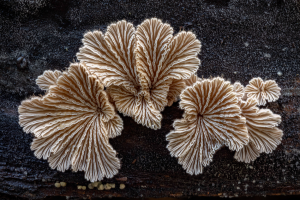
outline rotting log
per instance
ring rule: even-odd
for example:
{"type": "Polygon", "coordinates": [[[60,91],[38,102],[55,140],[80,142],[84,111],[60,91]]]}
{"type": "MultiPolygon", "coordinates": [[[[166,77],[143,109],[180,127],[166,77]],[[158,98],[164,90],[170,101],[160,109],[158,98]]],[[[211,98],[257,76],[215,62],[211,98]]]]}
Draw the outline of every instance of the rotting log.
{"type": "Polygon", "coordinates": [[[300,194],[300,145],[299,141],[300,119],[300,34],[300,4],[295,1],[220,1],[210,0],[162,1],[156,0],[143,2],[135,1],[92,2],[88,1],[33,1],[14,1],[0,1],[0,57],[0,194],[33,199],[48,196],[100,197],[176,197],[199,196],[242,196],[300,194]],[[78,185],[88,185],[83,173],[74,173],[70,171],[63,173],[51,169],[46,161],[35,158],[29,147],[33,137],[29,134],[25,134],[19,126],[17,109],[23,99],[42,93],[35,84],[35,79],[46,69],[65,69],[74,58],[81,44],[81,38],[86,30],[99,29],[104,30],[109,23],[122,19],[130,21],[137,25],[146,18],[156,16],[169,23],[178,31],[182,29],[193,31],[202,43],[202,48],[200,58],[202,63],[198,72],[199,77],[221,76],[232,81],[239,81],[245,85],[253,76],[276,80],[282,90],[282,95],[277,102],[269,103],[265,106],[283,118],[280,127],[284,133],[282,144],[271,154],[262,154],[255,162],[248,164],[236,162],[233,158],[234,153],[224,147],[216,153],[210,166],[206,167],[202,175],[192,176],[186,174],[175,158],[171,157],[166,147],[165,135],[172,129],[173,120],[182,117],[182,111],[178,107],[178,102],[163,111],[162,129],[155,131],[137,124],[130,117],[124,117],[124,130],[121,136],[110,140],[122,162],[122,167],[118,175],[111,179],[104,179],[102,183],[116,183],[116,189],[99,191],[95,189],[77,190],[78,185]],[[66,187],[55,188],[56,181],[68,183],[66,187]],[[118,189],[121,182],[126,185],[125,190],[118,189]]]}

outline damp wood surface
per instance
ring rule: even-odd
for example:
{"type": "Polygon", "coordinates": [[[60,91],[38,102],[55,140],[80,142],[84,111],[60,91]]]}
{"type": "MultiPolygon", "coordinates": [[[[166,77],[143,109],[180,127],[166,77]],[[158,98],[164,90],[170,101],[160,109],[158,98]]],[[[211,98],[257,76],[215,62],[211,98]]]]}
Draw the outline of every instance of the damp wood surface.
{"type": "Polygon", "coordinates": [[[48,196],[61,196],[94,198],[99,197],[170,197],[213,196],[232,197],[300,194],[300,82],[300,1],[268,0],[257,1],[253,0],[186,0],[182,1],[166,0],[131,1],[127,0],[101,1],[38,0],[34,1],[21,0],[0,1],[0,141],[0,195],[8,195],[13,199],[20,197],[31,199],[39,199],[48,196]],[[232,82],[239,81],[245,86],[253,77],[275,80],[282,89],[282,94],[277,102],[268,103],[265,107],[282,116],[282,122],[279,127],[284,131],[283,141],[272,154],[263,154],[255,161],[249,164],[237,162],[233,157],[235,153],[223,147],[216,153],[210,166],[204,168],[203,174],[195,176],[187,175],[175,158],[170,156],[166,146],[165,136],[171,130],[173,121],[182,117],[183,111],[179,109],[177,102],[163,111],[162,129],[155,131],[137,124],[131,118],[122,116],[124,123],[124,129],[122,135],[110,141],[122,163],[120,173],[111,179],[104,179],[102,183],[116,183],[116,189],[105,190],[89,189],[83,172],[75,173],[68,171],[64,173],[51,169],[46,160],[38,160],[30,149],[33,136],[24,133],[18,123],[18,107],[21,101],[33,95],[44,94],[35,83],[35,79],[46,70],[64,70],[76,57],[84,33],[89,30],[105,30],[110,23],[125,19],[137,27],[145,18],[157,17],[170,24],[176,32],[183,30],[189,30],[195,33],[202,44],[200,56],[201,64],[197,76],[206,78],[220,76],[232,82]],[[67,182],[66,187],[55,188],[55,182],[67,182]],[[87,190],[77,190],[78,185],[86,186],[87,190]],[[119,184],[125,184],[124,190],[119,188],[119,184]]]}

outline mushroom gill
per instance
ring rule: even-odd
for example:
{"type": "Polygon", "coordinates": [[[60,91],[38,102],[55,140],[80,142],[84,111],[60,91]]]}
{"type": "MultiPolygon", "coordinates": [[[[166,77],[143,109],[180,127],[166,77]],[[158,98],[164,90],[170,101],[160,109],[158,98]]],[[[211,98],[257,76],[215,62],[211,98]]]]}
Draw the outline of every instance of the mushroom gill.
{"type": "Polygon", "coordinates": [[[62,73],[61,71],[57,70],[53,71],[49,70],[46,70],[45,72],[36,79],[36,83],[39,87],[40,89],[44,90],[48,90],[51,85],[55,85],[56,81],[58,78],[62,73]]]}
{"type": "Polygon", "coordinates": [[[277,100],[279,98],[280,94],[280,88],[275,81],[271,80],[265,81],[265,82],[260,78],[252,78],[249,83],[246,87],[245,89],[245,93],[247,93],[248,98],[253,98],[257,99],[258,103],[258,105],[264,105],[266,104],[266,100],[269,102],[273,102],[277,100]]]}
{"type": "Polygon", "coordinates": [[[132,24],[123,20],[109,26],[104,36],[100,31],[89,32],[84,35],[83,44],[77,57],[80,61],[85,63],[90,72],[99,76],[104,85],[108,88],[109,94],[115,103],[117,110],[126,115],[133,117],[135,121],[153,129],[159,129],[161,126],[161,121],[162,117],[160,113],[166,105],[171,105],[183,88],[182,82],[176,80],[189,78],[192,74],[196,72],[200,63],[198,55],[201,46],[200,42],[192,32],[181,32],[173,37],[173,29],[167,24],[155,18],[144,20],[144,22],[136,30],[132,24]]]}
{"type": "Polygon", "coordinates": [[[166,137],[167,141],[169,142],[167,146],[171,155],[179,158],[178,161],[190,175],[202,173],[204,167],[208,165],[212,161],[213,155],[220,147],[224,145],[228,146],[230,150],[239,150],[250,141],[245,124],[245,118],[240,116],[241,111],[238,104],[238,100],[233,91],[233,86],[228,82],[221,78],[215,78],[211,80],[204,80],[196,82],[193,86],[186,88],[180,95],[181,100],[180,104],[180,108],[184,109],[183,119],[175,120],[173,126],[175,130],[170,132],[166,137]]]}
{"type": "Polygon", "coordinates": [[[62,73],[57,80],[55,85],[51,85],[47,93],[44,97],[34,97],[28,100],[23,101],[19,108],[19,123],[23,128],[26,133],[32,132],[35,137],[31,146],[36,157],[47,159],[51,168],[56,169],[63,172],[71,167],[72,171],[85,171],[85,179],[92,181],[102,180],[105,177],[110,178],[117,174],[120,167],[120,161],[116,156],[116,152],[109,143],[108,136],[114,137],[119,134],[123,127],[123,123],[119,116],[115,113],[114,107],[110,104],[103,86],[99,80],[88,72],[83,64],[73,63],[66,72],[62,73]]]}
{"type": "Polygon", "coordinates": [[[261,153],[271,153],[281,142],[283,134],[282,130],[276,127],[281,122],[281,118],[278,114],[274,114],[268,109],[261,109],[257,108],[257,100],[253,98],[248,98],[247,101],[241,101],[239,102],[242,112],[242,116],[246,118],[246,124],[249,136],[249,144],[244,146],[244,147],[236,152],[234,158],[239,161],[248,163],[255,160],[259,155],[261,153]]]}

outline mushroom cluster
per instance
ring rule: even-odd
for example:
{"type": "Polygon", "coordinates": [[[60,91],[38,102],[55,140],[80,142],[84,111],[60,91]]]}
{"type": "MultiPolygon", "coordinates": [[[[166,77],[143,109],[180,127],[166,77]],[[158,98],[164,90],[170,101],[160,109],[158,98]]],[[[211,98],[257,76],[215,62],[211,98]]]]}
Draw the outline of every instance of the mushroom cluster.
{"type": "Polygon", "coordinates": [[[257,106],[262,104],[260,102],[267,100],[272,101],[277,100],[280,94],[280,89],[274,81],[268,81],[264,82],[259,78],[255,78],[251,80],[249,85],[245,88],[241,83],[237,82],[232,85],[227,81],[219,77],[211,79],[201,79],[194,75],[190,79],[185,81],[188,87],[180,94],[180,108],[184,110],[183,118],[173,123],[174,130],[167,134],[166,138],[169,143],[167,147],[171,155],[177,157],[178,161],[190,175],[203,173],[203,167],[207,166],[212,160],[213,154],[223,146],[227,146],[231,150],[236,151],[234,158],[239,161],[248,163],[255,160],[261,153],[271,153],[280,143],[283,135],[282,131],[277,127],[281,120],[280,116],[272,113],[269,109],[259,109],[257,106]],[[258,81],[261,81],[258,85],[258,81]]]}
{"type": "Polygon", "coordinates": [[[19,107],[19,123],[26,133],[32,133],[34,137],[31,148],[37,158],[47,159],[51,168],[63,171],[70,169],[74,171],[84,171],[86,179],[93,182],[100,181],[105,177],[110,178],[117,174],[121,164],[116,152],[110,144],[109,139],[120,135],[123,129],[123,122],[117,111],[126,116],[130,116],[138,123],[155,130],[161,128],[162,116],[160,112],[166,107],[181,99],[180,106],[184,110],[183,119],[176,120],[173,125],[175,130],[170,132],[166,137],[171,155],[179,158],[178,161],[189,174],[198,174],[203,172],[203,167],[207,166],[212,160],[214,153],[223,146],[227,146],[231,150],[236,151],[235,157],[238,161],[249,162],[254,160],[262,153],[270,153],[281,143],[282,131],[276,127],[281,121],[280,116],[273,114],[269,109],[259,109],[256,105],[265,105],[267,101],[274,101],[278,99],[280,94],[280,89],[274,81],[264,81],[259,78],[252,79],[246,89],[238,82],[233,85],[221,78],[207,79],[200,78],[196,75],[200,62],[198,56],[201,46],[200,42],[192,32],[181,31],[173,37],[173,28],[155,17],[144,21],[137,29],[130,23],[123,20],[109,26],[105,34],[100,31],[87,32],[82,40],[83,45],[77,54],[78,63],[72,63],[66,71],[46,71],[36,79],[37,85],[47,93],[43,96],[33,97],[23,101],[19,107]]]}
{"type": "Polygon", "coordinates": [[[113,138],[121,134],[124,123],[116,111],[132,117],[136,122],[153,129],[160,129],[162,117],[160,113],[166,106],[171,106],[186,86],[185,80],[190,78],[198,69],[200,62],[198,56],[201,46],[200,42],[192,32],[181,31],[173,37],[173,27],[155,18],[144,20],[144,22],[136,28],[130,23],[123,20],[109,26],[105,34],[100,31],[87,32],[83,39],[83,45],[77,54],[79,63],[72,63],[65,72],[48,70],[37,78],[36,82],[40,89],[47,91],[44,96],[31,98],[22,102],[19,108],[19,123],[26,133],[32,133],[34,137],[31,147],[36,157],[47,159],[51,168],[64,171],[70,168],[74,171],[85,171],[85,179],[92,181],[99,181],[105,177],[109,178],[117,174],[120,167],[120,161],[116,156],[116,152],[109,143],[109,138],[113,138]]]}
{"type": "Polygon", "coordinates": [[[198,55],[201,46],[200,42],[192,32],[181,31],[175,36],[173,36],[173,28],[169,25],[155,18],[145,20],[136,30],[133,25],[124,20],[109,26],[105,34],[100,31],[89,32],[84,35],[83,46],[79,50],[77,57],[81,62],[85,63],[89,71],[98,76],[103,83],[116,106],[117,110],[125,115],[132,117],[138,123],[155,130],[161,128],[162,115],[160,113],[167,105],[171,106],[185,87],[185,83],[184,79],[189,79],[198,69],[200,62],[198,55]]]}

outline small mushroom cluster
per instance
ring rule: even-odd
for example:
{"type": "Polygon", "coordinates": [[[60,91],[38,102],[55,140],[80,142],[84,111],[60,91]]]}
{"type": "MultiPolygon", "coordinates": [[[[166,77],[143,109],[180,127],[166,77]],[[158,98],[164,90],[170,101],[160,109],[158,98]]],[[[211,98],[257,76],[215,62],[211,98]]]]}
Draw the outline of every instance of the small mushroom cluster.
{"type": "MultiPolygon", "coordinates": [[[[181,98],[180,107],[185,110],[183,119],[174,121],[174,130],[167,135],[168,145],[171,155],[179,158],[179,163],[191,174],[201,174],[204,167],[212,161],[213,154],[224,145],[237,152],[235,158],[240,161],[251,162],[263,152],[268,153],[272,152],[281,141],[282,131],[276,127],[280,122],[280,116],[273,114],[269,109],[258,109],[255,105],[265,105],[266,101],[273,101],[279,98],[280,89],[274,81],[264,81],[259,78],[251,80],[249,85],[245,89],[239,82],[232,85],[221,78],[207,79],[199,79],[196,74],[200,63],[198,56],[201,47],[201,43],[192,32],[181,31],[173,37],[173,29],[170,25],[155,18],[146,20],[136,28],[130,23],[123,20],[109,26],[105,34],[100,31],[87,32],[82,40],[83,45],[77,54],[78,63],[71,63],[66,71],[45,71],[36,81],[37,85],[47,93],[43,96],[31,98],[23,101],[19,107],[19,123],[26,133],[32,133],[34,137],[31,148],[37,158],[47,159],[51,168],[63,171],[70,169],[74,171],[84,171],[86,179],[93,182],[100,181],[105,177],[110,178],[117,174],[121,166],[117,153],[109,143],[109,139],[120,135],[123,129],[123,122],[117,111],[126,116],[130,116],[138,123],[155,130],[161,128],[162,110],[181,98]]],[[[100,189],[105,186],[100,184],[100,189]]],[[[121,189],[126,186],[122,184],[121,189]]]]}
{"type": "Polygon", "coordinates": [[[275,101],[280,97],[280,89],[274,81],[268,81],[264,82],[261,78],[253,78],[245,89],[238,81],[232,85],[227,81],[219,77],[211,79],[200,79],[195,75],[185,82],[188,86],[181,94],[180,108],[184,110],[183,118],[174,122],[173,126],[175,130],[170,132],[166,137],[169,142],[167,146],[172,156],[178,157],[178,161],[190,175],[203,173],[203,167],[207,166],[212,160],[214,153],[223,146],[227,146],[231,150],[236,152],[234,158],[239,161],[248,163],[255,160],[261,153],[271,153],[280,144],[283,134],[282,130],[277,127],[281,120],[280,116],[272,113],[270,109],[259,109],[257,106],[262,104],[258,102],[275,101]]]}

